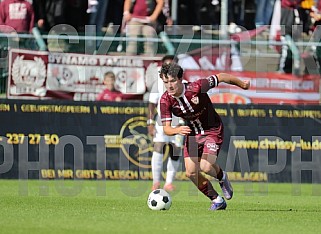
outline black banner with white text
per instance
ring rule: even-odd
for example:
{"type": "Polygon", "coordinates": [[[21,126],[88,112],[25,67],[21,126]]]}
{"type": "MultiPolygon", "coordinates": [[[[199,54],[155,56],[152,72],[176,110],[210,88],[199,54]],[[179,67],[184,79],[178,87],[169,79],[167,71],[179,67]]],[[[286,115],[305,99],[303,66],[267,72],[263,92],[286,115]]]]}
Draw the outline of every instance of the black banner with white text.
{"type": "MultiPolygon", "coordinates": [[[[62,100],[35,101],[31,100],[8,100],[2,99],[0,103],[0,178],[71,179],[124,179],[147,180],[152,179],[151,166],[152,143],[150,138],[147,134],[146,123],[147,103],[141,102],[77,102],[62,100]]],[[[227,170],[231,179],[235,181],[307,182],[321,182],[321,106],[251,105],[229,105],[221,104],[214,106],[225,124],[225,138],[218,160],[223,169],[227,170]]],[[[176,177],[179,180],[187,180],[184,172],[183,159],[176,177]]],[[[167,173],[164,166],[164,178],[167,173]]],[[[168,154],[164,158],[165,165],[168,154]]]]}

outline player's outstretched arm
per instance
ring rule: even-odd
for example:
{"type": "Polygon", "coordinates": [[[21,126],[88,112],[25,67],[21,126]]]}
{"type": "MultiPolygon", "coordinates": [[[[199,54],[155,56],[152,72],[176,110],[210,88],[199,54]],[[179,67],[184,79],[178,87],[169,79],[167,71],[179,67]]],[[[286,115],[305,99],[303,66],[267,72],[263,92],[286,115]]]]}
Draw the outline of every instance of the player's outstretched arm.
{"type": "Polygon", "coordinates": [[[171,126],[171,122],[164,122],[166,123],[162,123],[164,124],[163,129],[165,134],[170,136],[180,134],[180,135],[184,135],[184,136],[189,134],[191,131],[191,129],[187,126],[179,126],[175,127],[171,126]]]}
{"type": "Polygon", "coordinates": [[[239,87],[246,90],[249,89],[250,85],[250,81],[249,80],[245,81],[241,80],[235,76],[230,74],[224,73],[219,73],[217,75],[219,82],[222,82],[238,86],[239,87]]]}

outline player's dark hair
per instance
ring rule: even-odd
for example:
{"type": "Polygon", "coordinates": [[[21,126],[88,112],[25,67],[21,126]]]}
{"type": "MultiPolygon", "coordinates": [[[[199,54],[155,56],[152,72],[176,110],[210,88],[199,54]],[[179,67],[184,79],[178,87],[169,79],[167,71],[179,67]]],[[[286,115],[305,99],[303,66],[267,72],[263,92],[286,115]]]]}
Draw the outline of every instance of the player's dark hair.
{"type": "Polygon", "coordinates": [[[160,71],[160,78],[164,77],[162,76],[168,77],[168,75],[172,76],[173,77],[177,77],[178,79],[182,79],[183,75],[183,69],[178,64],[174,63],[170,63],[168,64],[163,64],[160,71]]]}
{"type": "Polygon", "coordinates": [[[176,63],[178,62],[177,56],[176,58],[174,55],[166,55],[162,58],[161,62],[163,63],[167,60],[171,60],[176,63]]]}

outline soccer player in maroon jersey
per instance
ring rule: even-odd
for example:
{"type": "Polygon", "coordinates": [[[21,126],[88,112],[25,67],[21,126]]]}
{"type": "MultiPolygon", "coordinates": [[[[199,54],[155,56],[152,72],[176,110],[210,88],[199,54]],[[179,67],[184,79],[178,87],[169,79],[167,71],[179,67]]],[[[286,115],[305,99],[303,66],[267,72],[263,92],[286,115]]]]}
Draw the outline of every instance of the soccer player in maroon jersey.
{"type": "Polygon", "coordinates": [[[209,180],[200,173],[202,172],[218,179],[221,188],[225,198],[228,200],[232,198],[233,194],[233,189],[228,179],[227,175],[216,162],[223,140],[223,124],[220,117],[215,110],[207,93],[208,90],[217,86],[221,82],[235,85],[243,89],[247,89],[251,86],[249,81],[243,81],[232,75],[224,73],[213,75],[203,79],[200,79],[194,82],[182,83],[183,70],[178,64],[172,63],[163,65],[160,72],[160,77],[163,81],[166,89],[160,100],[161,119],[165,134],[170,135],[174,135],[178,134],[186,136],[184,151],[184,158],[187,176],[197,187],[200,191],[212,201],[210,210],[218,210],[225,209],[227,205],[225,201],[216,191],[209,180]],[[186,126],[181,126],[175,127],[171,126],[172,114],[182,118],[187,122],[186,126]]]}

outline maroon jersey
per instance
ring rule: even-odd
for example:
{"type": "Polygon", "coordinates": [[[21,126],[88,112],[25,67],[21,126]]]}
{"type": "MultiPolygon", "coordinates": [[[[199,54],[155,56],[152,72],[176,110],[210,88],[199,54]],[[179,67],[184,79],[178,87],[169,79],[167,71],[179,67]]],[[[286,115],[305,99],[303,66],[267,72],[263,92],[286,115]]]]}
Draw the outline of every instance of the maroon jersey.
{"type": "Polygon", "coordinates": [[[111,90],[106,89],[98,95],[96,99],[98,101],[115,101],[117,99],[122,100],[122,93],[116,90],[111,91],[111,90]]]}
{"type": "Polygon", "coordinates": [[[33,27],[34,27],[34,11],[32,5],[28,1],[24,0],[6,0],[1,2],[0,7],[0,25],[6,25],[11,27],[17,31],[18,33],[25,32],[31,32],[33,27]]]}
{"type": "Polygon", "coordinates": [[[303,0],[281,0],[281,6],[287,8],[294,8],[292,9],[298,8],[303,0]]]}
{"type": "Polygon", "coordinates": [[[188,126],[190,127],[192,131],[190,135],[207,134],[207,131],[211,129],[220,127],[222,123],[221,119],[215,110],[209,97],[207,91],[212,88],[217,86],[219,82],[217,76],[213,75],[208,77],[204,79],[200,79],[194,82],[184,84],[184,89],[182,95],[179,97],[175,97],[171,95],[166,91],[162,96],[160,100],[160,106],[161,118],[162,122],[170,121],[172,118],[172,113],[176,116],[180,117],[187,121],[188,126]]]}

